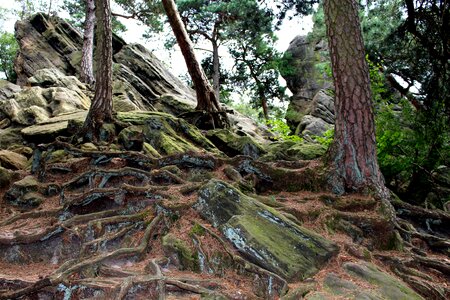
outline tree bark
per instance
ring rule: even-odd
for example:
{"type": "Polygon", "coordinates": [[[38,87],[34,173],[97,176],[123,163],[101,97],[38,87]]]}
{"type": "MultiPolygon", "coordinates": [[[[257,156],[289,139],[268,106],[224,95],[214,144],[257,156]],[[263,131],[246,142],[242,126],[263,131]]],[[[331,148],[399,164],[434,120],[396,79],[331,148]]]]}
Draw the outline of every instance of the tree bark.
{"type": "Polygon", "coordinates": [[[186,30],[182,22],[176,6],[174,0],[162,0],[162,2],[178,44],[184,57],[188,70],[195,87],[197,98],[197,105],[196,110],[207,112],[210,116],[211,125],[215,128],[217,127],[221,128],[227,126],[228,120],[225,112],[221,110],[218,99],[194,53],[194,48],[186,30]]]}
{"type": "Polygon", "coordinates": [[[212,40],[213,54],[213,88],[215,93],[216,99],[220,100],[220,69],[219,52],[219,48],[218,44],[216,40],[212,40]]]}
{"type": "Polygon", "coordinates": [[[95,0],[97,25],[97,32],[96,63],[97,67],[95,93],[88,115],[82,129],[82,133],[86,139],[93,141],[98,141],[100,129],[103,124],[112,120],[112,36],[111,17],[110,0],[95,0]]]}
{"type": "Polygon", "coordinates": [[[85,0],[86,7],[84,29],[84,38],[82,51],[81,68],[80,75],[81,81],[88,84],[92,84],[94,82],[93,65],[93,44],[94,38],[95,16],[95,4],[94,0],[85,0]]]}
{"type": "Polygon", "coordinates": [[[357,2],[353,0],[324,0],[325,19],[329,43],[335,89],[335,106],[336,116],[334,141],[327,154],[327,163],[331,165],[332,173],[330,180],[333,191],[339,194],[349,191],[366,191],[371,190],[386,195],[386,190],[377,160],[373,107],[369,79],[369,75],[359,21],[357,2]]]}

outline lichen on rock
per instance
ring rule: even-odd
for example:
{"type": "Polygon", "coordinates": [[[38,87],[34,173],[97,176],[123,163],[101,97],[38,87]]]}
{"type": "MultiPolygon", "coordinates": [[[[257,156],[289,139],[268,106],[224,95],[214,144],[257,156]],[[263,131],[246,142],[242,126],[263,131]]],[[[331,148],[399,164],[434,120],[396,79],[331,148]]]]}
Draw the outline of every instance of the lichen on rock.
{"type": "Polygon", "coordinates": [[[199,197],[195,207],[203,217],[209,221],[215,227],[219,228],[224,235],[242,254],[263,267],[277,274],[290,280],[304,279],[315,274],[326,261],[336,254],[338,249],[335,244],[312,232],[295,224],[275,210],[256,200],[244,195],[233,187],[223,182],[213,179],[208,182],[199,192],[199,197]]]}

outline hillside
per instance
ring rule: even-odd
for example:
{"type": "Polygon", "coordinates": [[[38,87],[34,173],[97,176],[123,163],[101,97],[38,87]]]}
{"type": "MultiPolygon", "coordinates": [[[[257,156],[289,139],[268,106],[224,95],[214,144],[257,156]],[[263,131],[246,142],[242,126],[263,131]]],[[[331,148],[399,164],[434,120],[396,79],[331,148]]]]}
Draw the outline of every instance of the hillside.
{"type": "Polygon", "coordinates": [[[0,248],[0,299],[351,299],[448,299],[450,295],[449,229],[450,215],[446,212],[415,207],[394,197],[395,216],[377,199],[370,195],[353,194],[337,196],[329,192],[319,160],[326,150],[322,145],[307,142],[269,141],[266,130],[237,112],[231,113],[232,129],[200,130],[183,119],[196,106],[193,91],[172,75],[157,58],[140,45],[129,45],[116,37],[114,41],[114,107],[119,123],[102,127],[100,146],[72,138],[84,121],[92,96],[92,89],[77,80],[82,38],[74,28],[63,20],[38,14],[29,20],[17,23],[16,32],[21,51],[15,61],[19,84],[0,82],[0,248]]]}

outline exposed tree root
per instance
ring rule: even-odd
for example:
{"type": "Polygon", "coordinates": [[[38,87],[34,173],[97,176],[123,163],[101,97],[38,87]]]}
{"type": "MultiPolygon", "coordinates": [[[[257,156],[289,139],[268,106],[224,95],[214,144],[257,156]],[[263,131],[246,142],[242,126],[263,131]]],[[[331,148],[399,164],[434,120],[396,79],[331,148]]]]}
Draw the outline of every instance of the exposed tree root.
{"type": "Polygon", "coordinates": [[[441,271],[443,276],[450,278],[449,269],[450,264],[447,262],[437,261],[433,259],[421,257],[414,255],[410,258],[398,258],[390,256],[378,254],[375,257],[388,265],[392,271],[406,282],[419,293],[430,299],[440,299],[445,300],[450,298],[450,288],[434,283],[434,279],[430,276],[419,270],[423,267],[429,267],[441,271]]]}
{"type": "Polygon", "coordinates": [[[16,298],[38,291],[43,288],[49,286],[54,286],[64,281],[71,275],[81,270],[86,267],[91,267],[99,264],[108,259],[119,257],[139,256],[143,254],[149,243],[152,234],[163,218],[163,214],[158,214],[147,227],[144,233],[144,235],[139,245],[133,248],[121,248],[109,253],[97,255],[84,259],[77,263],[68,263],[63,265],[54,273],[38,281],[31,286],[8,293],[0,294],[0,299],[11,299],[16,298]]]}

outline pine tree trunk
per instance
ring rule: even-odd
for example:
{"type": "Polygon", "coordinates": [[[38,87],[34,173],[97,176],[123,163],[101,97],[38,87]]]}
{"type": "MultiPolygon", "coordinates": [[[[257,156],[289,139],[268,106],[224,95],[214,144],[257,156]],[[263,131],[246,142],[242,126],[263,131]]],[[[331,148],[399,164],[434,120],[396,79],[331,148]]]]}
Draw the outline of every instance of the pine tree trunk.
{"type": "Polygon", "coordinates": [[[208,80],[195,55],[192,43],[182,22],[176,6],[174,0],[162,0],[162,2],[178,44],[184,57],[188,70],[195,87],[197,98],[197,105],[196,110],[207,112],[210,116],[210,121],[213,128],[217,127],[222,128],[227,126],[228,120],[225,112],[222,111],[215,93],[208,80]]]}
{"type": "Polygon", "coordinates": [[[110,0],[95,0],[97,25],[97,29],[96,66],[97,64],[96,79],[95,94],[87,117],[82,130],[84,137],[92,141],[98,141],[100,129],[104,122],[112,121],[112,36],[111,19],[110,0]]]}
{"type": "Polygon", "coordinates": [[[217,99],[220,100],[220,70],[219,51],[217,41],[213,41],[212,43],[213,49],[213,88],[217,99]]]}
{"type": "Polygon", "coordinates": [[[324,0],[324,6],[325,18],[329,43],[336,96],[335,97],[335,110],[336,114],[334,142],[328,151],[327,163],[331,165],[333,171],[330,179],[334,192],[341,194],[347,191],[361,191],[374,190],[385,195],[386,191],[377,160],[373,107],[370,88],[368,67],[365,58],[365,54],[358,15],[358,9],[356,0],[324,0]]]}
{"type": "Polygon", "coordinates": [[[93,42],[94,38],[95,16],[95,4],[94,0],[85,0],[86,6],[85,18],[84,29],[84,38],[82,51],[81,68],[80,77],[82,82],[89,84],[92,84],[94,81],[93,66],[93,42]]]}

